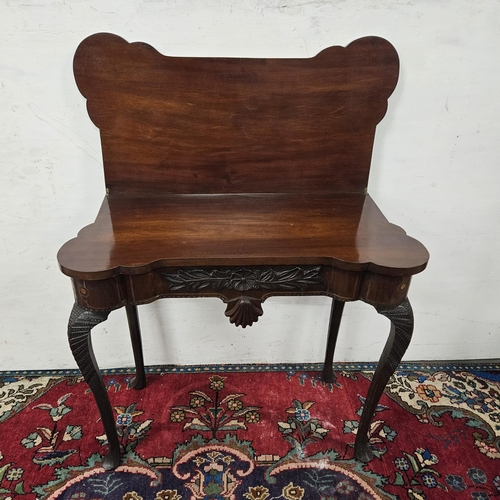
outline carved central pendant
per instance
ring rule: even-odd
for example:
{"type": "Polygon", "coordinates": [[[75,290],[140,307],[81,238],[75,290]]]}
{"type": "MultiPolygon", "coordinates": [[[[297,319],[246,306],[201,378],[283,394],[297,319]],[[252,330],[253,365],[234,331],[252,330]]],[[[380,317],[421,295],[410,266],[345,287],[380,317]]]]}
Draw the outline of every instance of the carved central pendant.
{"type": "MultiPolygon", "coordinates": [[[[228,268],[222,269],[182,269],[174,273],[161,273],[162,277],[169,282],[169,291],[199,292],[203,290],[224,291],[233,290],[244,292],[251,290],[288,291],[304,291],[313,286],[323,285],[319,266],[303,268],[297,267],[285,269],[228,268]]],[[[225,314],[233,324],[244,328],[256,322],[263,313],[261,299],[243,295],[228,302],[225,314]]]]}
{"type": "Polygon", "coordinates": [[[260,300],[244,296],[228,302],[225,314],[229,319],[230,322],[236,326],[240,326],[243,328],[250,326],[255,322],[257,322],[259,318],[263,313],[262,305],[260,300]]]}

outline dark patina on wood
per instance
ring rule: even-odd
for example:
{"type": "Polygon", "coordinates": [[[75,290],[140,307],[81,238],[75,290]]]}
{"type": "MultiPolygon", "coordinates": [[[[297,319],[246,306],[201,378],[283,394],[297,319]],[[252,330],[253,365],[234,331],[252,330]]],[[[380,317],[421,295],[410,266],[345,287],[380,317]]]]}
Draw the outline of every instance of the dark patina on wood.
{"type": "Polygon", "coordinates": [[[322,285],[323,283],[319,273],[320,267],[307,268],[295,267],[282,270],[276,270],[271,268],[261,269],[238,268],[234,269],[179,269],[176,274],[162,273],[162,275],[169,283],[171,291],[185,290],[193,292],[209,288],[216,290],[229,290],[246,291],[254,289],[294,291],[305,291],[312,285],[322,285]]]}
{"type": "Polygon", "coordinates": [[[72,352],[96,399],[110,446],[103,465],[109,470],[119,464],[120,452],[112,410],[91,348],[91,328],[106,319],[111,309],[126,308],[137,372],[133,387],[141,390],[146,384],[137,306],[165,297],[220,297],[227,305],[225,313],[231,323],[244,328],[261,318],[263,301],[274,295],[326,295],[333,298],[323,377],[326,382],[333,382],[332,361],[345,301],[364,300],[391,320],[391,332],[369,391],[356,440],[356,457],[365,461],[372,457],[367,436],[375,408],[386,384],[408,346],[413,328],[413,315],[407,297],[411,277],[425,269],[429,256],[424,246],[387,220],[367,192],[375,128],[387,111],[387,101],[395,87],[399,72],[398,54],[389,42],[377,37],[361,38],[344,47],[329,47],[310,59],[250,59],[165,57],[145,43],[128,43],[116,35],[100,33],[83,40],[74,57],[74,74],[79,89],[86,99],[89,115],[100,131],[107,193],[94,223],[84,228],[58,252],[60,269],[71,278],[76,302],[69,321],[68,334],[72,352]]]}

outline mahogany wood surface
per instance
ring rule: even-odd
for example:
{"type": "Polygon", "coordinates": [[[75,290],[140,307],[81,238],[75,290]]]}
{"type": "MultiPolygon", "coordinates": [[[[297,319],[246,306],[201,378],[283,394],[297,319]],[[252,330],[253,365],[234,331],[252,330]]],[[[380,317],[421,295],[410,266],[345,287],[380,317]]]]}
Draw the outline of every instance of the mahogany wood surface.
{"type": "Polygon", "coordinates": [[[243,266],[263,264],[270,265],[321,264],[352,271],[370,271],[393,276],[412,275],[424,269],[429,256],[424,246],[409,236],[399,227],[389,223],[369,196],[361,194],[302,195],[292,194],[234,194],[230,195],[176,195],[153,197],[113,196],[105,199],[95,223],[86,227],[60,250],[58,258],[63,272],[71,277],[88,280],[103,279],[122,274],[143,274],[160,267],[185,266],[243,266]]]}
{"type": "Polygon", "coordinates": [[[363,192],[367,185],[375,128],[386,112],[387,101],[397,82],[399,70],[398,56],[391,44],[381,38],[369,37],[357,40],[346,47],[330,47],[311,59],[182,58],[163,56],[150,46],[142,43],[129,43],[114,34],[96,34],[80,43],[74,59],[74,72],[79,89],[86,98],[89,115],[100,130],[106,182],[110,195],[128,193],[252,193],[363,192]]]}
{"type": "Polygon", "coordinates": [[[67,334],[74,357],[95,397],[109,443],[109,453],[103,460],[104,469],[116,468],[121,459],[113,412],[92,350],[91,329],[107,318],[111,309],[126,307],[136,367],[135,388],[141,389],[146,383],[137,306],[164,297],[219,296],[227,305],[225,314],[236,326],[251,326],[263,313],[262,303],[271,295],[327,295],[334,298],[323,375],[325,382],[334,380],[331,365],[345,301],[364,300],[391,320],[391,332],[372,382],[361,418],[355,446],[356,457],[364,462],[372,458],[368,435],[373,414],[386,384],[406,350],[413,331],[413,313],[407,297],[411,277],[426,267],[429,256],[424,246],[387,220],[366,192],[376,125],[383,117],[398,78],[399,62],[396,51],[388,41],[373,36],[357,40],[346,47],[330,47],[311,59],[250,59],[165,57],[145,43],[129,43],[115,35],[100,33],[83,40],[74,57],[74,73],[79,89],[86,98],[89,115],[100,131],[107,193],[96,220],[61,248],[57,257],[62,271],[72,279],[75,299],[67,334]]]}

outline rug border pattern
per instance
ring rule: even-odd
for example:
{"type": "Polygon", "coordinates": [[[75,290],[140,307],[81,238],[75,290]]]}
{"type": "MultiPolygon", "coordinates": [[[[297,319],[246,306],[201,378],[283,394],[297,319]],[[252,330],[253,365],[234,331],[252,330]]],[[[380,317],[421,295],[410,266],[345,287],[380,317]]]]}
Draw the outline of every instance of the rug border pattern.
{"type": "MultiPolygon", "coordinates": [[[[146,373],[151,374],[196,373],[211,373],[226,372],[230,373],[261,372],[318,371],[323,370],[323,363],[273,363],[271,364],[218,364],[196,365],[158,365],[146,367],[146,373]]],[[[448,371],[500,371],[500,359],[490,361],[447,361],[443,362],[427,361],[401,363],[396,370],[400,371],[416,371],[425,370],[448,371]]],[[[46,370],[12,370],[0,371],[0,378],[9,377],[31,377],[52,376],[61,377],[82,375],[78,369],[51,369],[46,370]]],[[[374,371],[377,366],[377,362],[356,363],[348,362],[333,363],[333,370],[338,371],[374,371]]],[[[123,375],[136,373],[134,367],[100,369],[103,375],[123,375]]]]}

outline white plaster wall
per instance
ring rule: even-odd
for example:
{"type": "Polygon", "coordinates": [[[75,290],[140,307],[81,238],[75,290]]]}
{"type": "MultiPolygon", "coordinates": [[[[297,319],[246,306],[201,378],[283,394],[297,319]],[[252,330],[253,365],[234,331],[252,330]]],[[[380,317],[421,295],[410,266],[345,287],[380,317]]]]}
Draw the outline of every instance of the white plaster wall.
{"type": "MultiPolygon", "coordinates": [[[[500,1],[494,0],[422,0],[418,1],[360,0],[311,1],[291,0],[188,0],[99,1],[57,0],[0,0],[0,191],[1,217],[0,250],[0,370],[75,367],[65,339],[67,318],[73,301],[69,279],[60,273],[56,261],[57,248],[95,217],[104,192],[98,131],[86,116],[85,103],[72,78],[72,56],[79,42],[91,32],[111,31],[131,41],[146,41],[167,55],[290,57],[309,57],[330,45],[344,45],[363,35],[379,35],[393,42],[402,61],[400,84],[390,100],[388,114],[378,129],[370,182],[370,192],[389,219],[429,246],[431,261],[427,270],[414,278],[410,295],[416,315],[416,335],[405,359],[500,358],[500,298],[498,290],[500,269],[499,122],[500,1]]],[[[325,298],[272,298],[264,304],[265,313],[257,325],[243,331],[232,326],[223,315],[224,305],[217,299],[166,300],[140,307],[147,364],[169,363],[321,361],[323,357],[329,300],[325,298]]],[[[388,333],[388,321],[377,315],[369,305],[347,304],[336,356],[336,360],[376,360],[388,333]]],[[[116,311],[94,333],[96,353],[103,367],[132,365],[124,311],[116,311]]]]}

